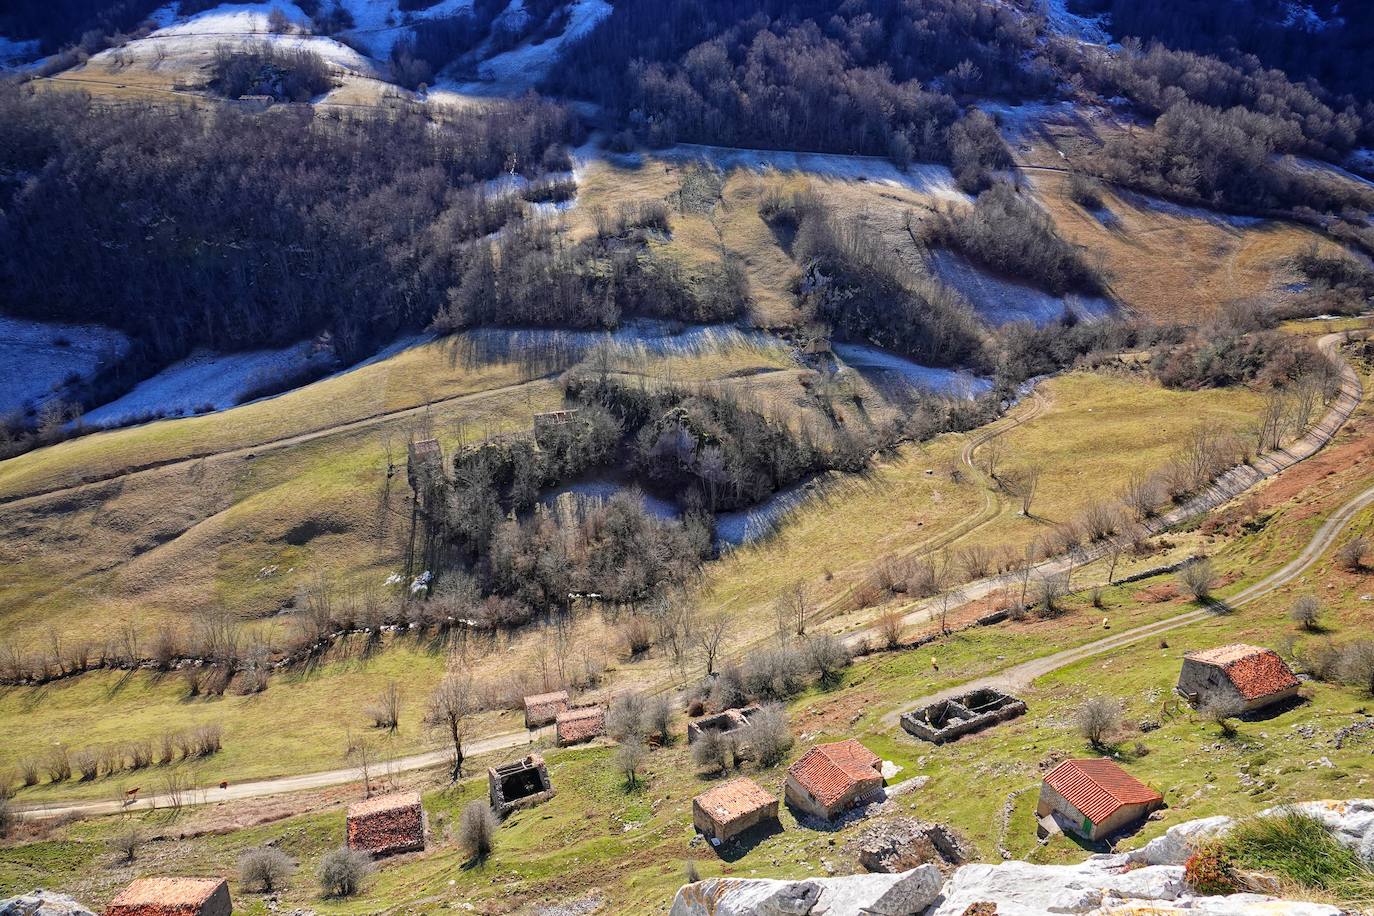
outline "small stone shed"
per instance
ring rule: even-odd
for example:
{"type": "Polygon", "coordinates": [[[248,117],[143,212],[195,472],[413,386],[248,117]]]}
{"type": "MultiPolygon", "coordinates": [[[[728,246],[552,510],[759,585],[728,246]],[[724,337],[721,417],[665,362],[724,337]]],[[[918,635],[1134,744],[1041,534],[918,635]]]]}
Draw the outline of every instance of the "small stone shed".
{"type": "Polygon", "coordinates": [[[533,695],[524,697],[525,727],[529,729],[545,726],[555,722],[558,714],[568,709],[570,698],[566,689],[552,692],[533,695]]]}
{"type": "Polygon", "coordinates": [[[347,811],[346,822],[347,844],[350,848],[364,851],[376,857],[425,849],[426,817],[419,793],[412,791],[380,795],[350,806],[347,811]]]}
{"type": "Polygon", "coordinates": [[[441,475],[443,461],[442,450],[437,439],[432,438],[409,442],[407,446],[407,479],[412,489],[418,493],[434,475],[441,475]]]}
{"type": "Polygon", "coordinates": [[[559,713],[556,718],[556,743],[561,747],[588,741],[605,734],[605,710],[599,706],[573,707],[559,713]]]}
{"type": "Polygon", "coordinates": [[[1142,819],[1164,803],[1162,795],[1133,777],[1114,762],[1106,758],[1066,759],[1053,768],[1044,778],[1037,808],[1037,818],[1052,818],[1062,828],[1090,840],[1098,840],[1142,819]]]}
{"type": "Polygon", "coordinates": [[[498,816],[503,817],[516,809],[536,805],[555,795],[544,760],[539,754],[532,754],[523,758],[488,769],[489,791],[491,806],[498,816]]]}
{"type": "Polygon", "coordinates": [[[688,722],[687,735],[689,744],[694,743],[707,731],[716,731],[722,734],[728,734],[742,729],[748,725],[751,717],[762,708],[757,704],[751,704],[744,707],[729,709],[717,714],[703,716],[688,722]]]}
{"type": "Polygon", "coordinates": [[[105,916],[231,916],[232,904],[226,880],[215,878],[148,877],[135,880],[111,902],[105,911],[105,916]]]}
{"type": "Polygon", "coordinates": [[[914,736],[933,743],[940,744],[1019,716],[1027,712],[1025,703],[1015,697],[990,688],[985,688],[940,701],[902,715],[900,721],[903,729],[914,736]]]}
{"type": "Polygon", "coordinates": [[[707,837],[723,842],[765,821],[777,821],[778,800],[751,779],[739,777],[717,786],[695,797],[692,804],[693,822],[696,829],[707,837]]]}
{"type": "Polygon", "coordinates": [[[1250,712],[1291,698],[1296,695],[1300,682],[1294,673],[1274,650],[1244,644],[1235,644],[1185,654],[1176,690],[1195,707],[1221,702],[1241,712],[1250,712]]]}
{"type": "Polygon", "coordinates": [[[880,758],[854,739],[817,745],[788,768],[785,783],[785,798],[789,805],[814,816],[829,820],[877,792],[883,785],[880,758]]]}

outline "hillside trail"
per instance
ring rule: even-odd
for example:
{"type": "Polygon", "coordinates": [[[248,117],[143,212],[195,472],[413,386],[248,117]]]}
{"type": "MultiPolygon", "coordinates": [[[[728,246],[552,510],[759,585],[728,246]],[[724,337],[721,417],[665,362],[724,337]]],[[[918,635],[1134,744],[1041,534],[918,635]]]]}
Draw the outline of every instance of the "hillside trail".
{"type": "MultiPolygon", "coordinates": [[[[1209,490],[1151,522],[1154,533],[1220,505],[1251,486],[1311,456],[1331,440],[1359,404],[1364,393],[1356,372],[1342,360],[1342,389],[1326,415],[1298,441],[1225,474],[1209,490]]],[[[894,727],[902,712],[986,685],[1014,691],[1063,667],[1213,616],[1215,610],[1200,608],[1015,665],[913,701],[883,717],[883,722],[894,727]]],[[[1339,506],[1317,530],[1304,548],[1286,565],[1232,596],[1225,604],[1230,609],[1241,607],[1283,586],[1307,570],[1328,550],[1354,515],[1374,503],[1373,486],[1339,506]]],[[[200,805],[264,797],[361,781],[363,773],[356,767],[265,779],[218,787],[197,788],[186,793],[179,803],[200,805]]],[[[18,806],[18,814],[29,819],[66,816],[91,816],[171,807],[174,800],[166,795],[153,795],[128,803],[116,800],[57,802],[18,806]]],[[[464,753],[470,757],[527,747],[551,735],[552,728],[495,735],[467,743],[464,753]]],[[[442,765],[449,759],[448,751],[438,750],[383,762],[370,767],[372,773],[396,774],[442,765]]],[[[961,589],[964,604],[1008,586],[1008,576],[995,576],[961,589]]],[[[1055,558],[1036,567],[1045,575],[1086,562],[1090,549],[1073,558],[1055,558]]],[[[1339,358],[1338,346],[1353,336],[1348,332],[1325,335],[1318,344],[1327,355],[1339,358]]],[[[845,640],[852,645],[876,635],[876,625],[851,634],[845,640]]],[[[933,606],[908,614],[903,621],[924,622],[933,618],[933,606]]]]}

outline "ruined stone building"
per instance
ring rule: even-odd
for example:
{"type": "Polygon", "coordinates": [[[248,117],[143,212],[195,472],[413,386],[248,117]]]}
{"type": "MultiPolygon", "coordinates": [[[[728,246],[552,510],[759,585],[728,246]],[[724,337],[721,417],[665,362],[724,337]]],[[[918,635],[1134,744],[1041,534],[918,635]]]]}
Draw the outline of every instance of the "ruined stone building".
{"type": "Polygon", "coordinates": [[[1026,710],[1025,702],[991,688],[985,688],[940,701],[902,715],[900,721],[904,730],[918,738],[938,744],[946,742],[1024,714],[1026,710]]]}
{"type": "Polygon", "coordinates": [[[1037,807],[1037,819],[1051,819],[1061,829],[1091,840],[1097,840],[1141,820],[1163,803],[1162,795],[1134,778],[1114,762],[1104,758],[1064,760],[1044,777],[1037,807]]]}
{"type": "Polygon", "coordinates": [[[543,757],[537,754],[531,754],[519,760],[488,768],[489,795],[492,808],[499,817],[504,817],[512,811],[537,804],[553,797],[555,793],[543,757]]]}
{"type": "Polygon", "coordinates": [[[739,731],[747,726],[751,717],[762,708],[757,704],[751,704],[744,707],[729,709],[717,714],[703,716],[688,722],[687,735],[689,744],[694,743],[707,731],[717,731],[724,736],[739,731]]]}
{"type": "Polygon", "coordinates": [[[816,746],[788,768],[785,784],[785,796],[788,804],[806,813],[828,820],[872,796],[883,786],[880,758],[854,739],[816,746]]]}
{"type": "Polygon", "coordinates": [[[1244,644],[1233,644],[1185,655],[1176,689],[1196,708],[1216,703],[1242,713],[1250,712],[1296,696],[1300,681],[1279,655],[1272,650],[1244,644]]]}

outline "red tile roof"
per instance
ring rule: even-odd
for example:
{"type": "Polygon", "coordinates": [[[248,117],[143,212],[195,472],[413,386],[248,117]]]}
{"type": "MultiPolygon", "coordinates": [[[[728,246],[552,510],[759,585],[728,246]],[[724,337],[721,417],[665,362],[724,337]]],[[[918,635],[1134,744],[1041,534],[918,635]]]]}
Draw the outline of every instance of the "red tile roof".
{"type": "Polygon", "coordinates": [[[598,706],[574,708],[558,713],[556,721],[556,733],[558,741],[565,744],[586,741],[605,733],[605,717],[604,710],[598,706]]]}
{"type": "Polygon", "coordinates": [[[694,798],[694,803],[718,822],[726,823],[776,803],[776,799],[751,779],[740,777],[717,786],[694,798]]]}
{"type": "Polygon", "coordinates": [[[536,721],[541,724],[553,721],[558,713],[567,709],[569,704],[569,693],[565,690],[528,696],[524,698],[525,716],[528,724],[536,721]]]}
{"type": "Polygon", "coordinates": [[[150,877],[135,880],[111,902],[106,911],[111,916],[132,916],[136,914],[155,914],[159,916],[176,916],[196,914],[226,882],[221,879],[150,877]]]}
{"type": "Polygon", "coordinates": [[[854,739],[818,745],[789,767],[787,772],[800,786],[825,807],[829,808],[860,784],[875,779],[881,781],[880,758],[854,739]]]}
{"type": "Polygon", "coordinates": [[[1058,792],[1067,801],[1093,823],[1100,823],[1122,807],[1129,805],[1158,803],[1163,801],[1163,796],[1134,778],[1108,758],[1064,760],[1046,775],[1045,782],[1058,792]]]}
{"type": "Polygon", "coordinates": [[[1288,690],[1298,685],[1299,681],[1289,667],[1273,650],[1244,644],[1236,644],[1188,654],[1188,659],[1223,668],[1227,677],[1246,700],[1258,699],[1288,690]]]}

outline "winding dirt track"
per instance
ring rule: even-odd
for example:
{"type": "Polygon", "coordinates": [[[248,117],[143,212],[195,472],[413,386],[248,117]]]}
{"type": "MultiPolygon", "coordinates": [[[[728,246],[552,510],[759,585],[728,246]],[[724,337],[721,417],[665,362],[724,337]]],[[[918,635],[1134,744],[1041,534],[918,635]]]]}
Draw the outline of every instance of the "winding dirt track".
{"type": "MultiPolygon", "coordinates": [[[[1246,489],[1315,454],[1334,438],[1364,396],[1355,370],[1343,363],[1341,391],[1326,415],[1301,440],[1224,474],[1211,488],[1181,506],[1145,525],[1154,534],[1183,520],[1218,507],[1246,489]]],[[[1210,617],[1212,610],[1198,609],[1013,666],[917,700],[884,716],[884,723],[895,725],[901,712],[986,685],[1015,691],[1060,668],[1210,617]]],[[[1337,508],[1293,560],[1280,569],[1237,593],[1227,603],[1230,608],[1240,607],[1288,583],[1314,564],[1334,542],[1354,514],[1374,503],[1373,486],[1337,508]]],[[[194,790],[181,800],[183,804],[210,804],[333,786],[361,780],[361,771],[354,767],[194,790]]],[[[37,818],[71,815],[105,815],[123,811],[170,807],[173,799],[163,795],[142,798],[130,805],[115,801],[58,802],[20,807],[21,817],[37,818]]],[[[548,735],[548,729],[494,735],[468,744],[465,753],[474,756],[524,747],[548,735]]],[[[374,766],[372,772],[400,773],[441,765],[449,758],[445,751],[435,751],[398,759],[374,766]]],[[[1042,563],[1037,568],[1040,575],[1053,574],[1107,554],[1110,543],[1042,563]]],[[[998,575],[962,588],[963,600],[968,602],[1010,585],[1010,578],[998,575]]],[[[1329,334],[1318,342],[1324,352],[1337,359],[1339,345],[1350,337],[1346,334],[1329,334]]],[[[906,622],[928,622],[936,612],[933,605],[905,615],[906,622]]],[[[846,637],[851,644],[875,635],[875,629],[864,629],[846,637]]]]}

